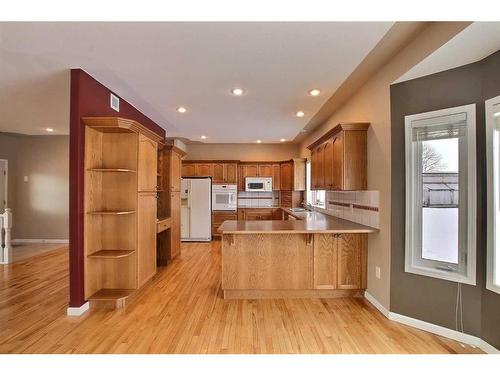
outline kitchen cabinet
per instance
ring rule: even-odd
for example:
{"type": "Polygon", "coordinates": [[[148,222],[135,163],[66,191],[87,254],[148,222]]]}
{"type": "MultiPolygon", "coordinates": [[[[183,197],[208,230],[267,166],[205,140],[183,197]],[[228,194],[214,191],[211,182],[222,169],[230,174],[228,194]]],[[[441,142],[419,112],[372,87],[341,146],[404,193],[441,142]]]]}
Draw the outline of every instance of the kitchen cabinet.
{"type": "Polygon", "coordinates": [[[157,262],[156,255],[157,213],[157,209],[156,192],[141,192],[138,194],[137,233],[137,237],[138,287],[142,286],[146,282],[156,273],[156,266],[157,262]]]}
{"type": "Polygon", "coordinates": [[[196,177],[196,164],[186,163],[182,163],[182,167],[181,171],[182,177],[196,177]]]}
{"type": "Polygon", "coordinates": [[[212,214],[212,236],[220,236],[220,235],[217,231],[218,227],[225,221],[230,220],[238,220],[237,213],[238,212],[224,211],[213,211],[212,214]]]}
{"type": "Polygon", "coordinates": [[[258,167],[258,176],[261,177],[272,177],[273,175],[273,169],[271,164],[260,164],[258,167]]]}
{"type": "Polygon", "coordinates": [[[314,274],[314,289],[366,289],[367,247],[367,234],[355,234],[343,233],[341,234],[314,234],[313,262],[314,274]]]}
{"type": "Polygon", "coordinates": [[[273,164],[272,167],[273,186],[273,190],[278,191],[276,190],[281,190],[281,184],[280,182],[281,180],[280,176],[281,172],[281,168],[280,164],[273,164]]]}
{"type": "Polygon", "coordinates": [[[157,160],[158,156],[157,149],[157,143],[144,135],[140,133],[139,137],[138,150],[139,154],[137,176],[138,174],[138,191],[157,191],[157,160]]]}
{"type": "Polygon", "coordinates": [[[281,220],[281,208],[244,208],[242,209],[238,209],[238,216],[237,220],[281,220]]]}
{"type": "Polygon", "coordinates": [[[348,124],[340,124],[327,133],[308,147],[311,152],[311,188],[314,190],[366,190],[367,186],[367,130],[370,123],[350,123],[348,124]]]}
{"type": "Polygon", "coordinates": [[[212,177],[213,175],[213,164],[211,163],[197,163],[196,166],[196,176],[199,177],[212,177]]]}
{"type": "Polygon", "coordinates": [[[300,158],[295,158],[289,161],[282,162],[280,166],[280,190],[285,191],[304,191],[306,182],[305,170],[306,166],[306,159],[300,158]]]}
{"type": "Polygon", "coordinates": [[[172,259],[180,254],[181,241],[180,240],[181,233],[180,229],[181,221],[181,205],[180,192],[170,192],[171,204],[170,211],[171,223],[171,227],[169,235],[170,249],[170,258],[172,259]]]}
{"type": "Polygon", "coordinates": [[[213,183],[225,184],[236,184],[238,180],[237,167],[237,163],[213,163],[213,183]]]}

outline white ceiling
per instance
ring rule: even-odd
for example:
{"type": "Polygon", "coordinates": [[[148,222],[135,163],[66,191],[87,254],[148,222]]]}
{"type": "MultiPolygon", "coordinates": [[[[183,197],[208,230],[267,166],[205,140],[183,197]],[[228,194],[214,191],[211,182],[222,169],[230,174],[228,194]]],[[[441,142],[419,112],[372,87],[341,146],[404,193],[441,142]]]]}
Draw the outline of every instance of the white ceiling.
{"type": "Polygon", "coordinates": [[[30,134],[43,134],[46,127],[53,127],[58,134],[69,132],[69,68],[80,67],[130,102],[165,129],[169,137],[184,137],[197,141],[202,134],[208,136],[207,142],[252,142],[259,138],[264,142],[277,142],[280,138],[293,139],[391,27],[394,22],[252,23],[0,23],[0,130],[30,134]],[[229,90],[237,85],[245,90],[244,97],[229,96],[229,90]],[[309,97],[306,92],[311,88],[320,88],[323,93],[318,97],[309,97]],[[182,115],[174,111],[177,106],[185,106],[189,111],[182,115]],[[302,119],[293,116],[298,109],[307,113],[302,119]]]}
{"type": "Polygon", "coordinates": [[[410,80],[465,65],[482,59],[499,50],[500,50],[500,22],[475,22],[473,23],[419,63],[398,79],[395,83],[410,80]]]}

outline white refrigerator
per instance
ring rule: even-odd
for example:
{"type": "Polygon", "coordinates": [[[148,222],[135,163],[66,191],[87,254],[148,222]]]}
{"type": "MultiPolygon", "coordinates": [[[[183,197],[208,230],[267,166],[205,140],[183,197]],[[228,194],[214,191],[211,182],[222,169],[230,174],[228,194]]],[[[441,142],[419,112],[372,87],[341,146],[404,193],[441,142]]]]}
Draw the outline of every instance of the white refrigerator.
{"type": "Polygon", "coordinates": [[[211,233],[211,210],[212,206],[211,201],[211,178],[183,178],[181,181],[181,241],[211,241],[212,238],[211,233]]]}

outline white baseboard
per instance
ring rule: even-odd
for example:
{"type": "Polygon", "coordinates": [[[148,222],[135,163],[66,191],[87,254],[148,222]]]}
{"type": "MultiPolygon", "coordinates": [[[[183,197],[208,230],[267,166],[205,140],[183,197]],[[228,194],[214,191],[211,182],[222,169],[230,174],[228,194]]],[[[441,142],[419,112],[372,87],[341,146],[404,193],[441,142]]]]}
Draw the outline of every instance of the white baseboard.
{"type": "Polygon", "coordinates": [[[376,299],[367,291],[365,291],[364,295],[367,300],[378,310],[386,317],[389,318],[389,314],[390,314],[389,310],[386,308],[376,299]]]}
{"type": "Polygon", "coordinates": [[[20,244],[27,243],[25,244],[36,243],[57,244],[69,244],[69,240],[65,239],[14,239],[10,242],[13,244],[20,244]]]}
{"type": "Polygon", "coordinates": [[[67,310],[67,315],[70,316],[79,316],[83,314],[88,310],[89,310],[89,303],[88,301],[79,307],[68,307],[67,310]]]}
{"type": "Polygon", "coordinates": [[[478,337],[457,331],[403,315],[397,313],[391,312],[387,309],[369,293],[365,291],[365,298],[377,309],[390,320],[432,333],[441,336],[460,342],[477,347],[489,354],[500,354],[500,350],[499,350],[485,341],[478,337]]]}

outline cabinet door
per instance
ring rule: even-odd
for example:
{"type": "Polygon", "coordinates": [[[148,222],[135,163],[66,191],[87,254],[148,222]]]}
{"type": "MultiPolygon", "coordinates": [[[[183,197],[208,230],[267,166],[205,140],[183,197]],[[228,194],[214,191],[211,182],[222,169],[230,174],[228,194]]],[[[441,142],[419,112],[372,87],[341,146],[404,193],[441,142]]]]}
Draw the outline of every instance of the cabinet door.
{"type": "Polygon", "coordinates": [[[272,166],[271,164],[262,164],[258,166],[258,173],[259,177],[272,177],[273,173],[272,166]]]}
{"type": "Polygon", "coordinates": [[[237,212],[237,220],[246,220],[246,210],[244,209],[238,209],[237,212]]]}
{"type": "Polygon", "coordinates": [[[222,163],[214,163],[213,166],[213,183],[224,183],[225,181],[225,172],[224,174],[225,165],[222,163]]]}
{"type": "Polygon", "coordinates": [[[235,163],[229,163],[225,164],[225,182],[227,183],[236,184],[238,181],[238,165],[235,163]]]}
{"type": "Polygon", "coordinates": [[[181,243],[180,238],[181,233],[180,228],[181,219],[180,217],[181,211],[181,207],[180,192],[173,192],[170,194],[171,204],[171,218],[170,241],[170,258],[172,259],[179,255],[181,243]]]}
{"type": "Polygon", "coordinates": [[[338,253],[337,257],[338,265],[337,273],[338,271],[338,289],[362,289],[366,279],[366,256],[367,234],[348,234],[344,233],[339,235],[338,236],[338,245],[337,249],[338,253]]]}
{"type": "Polygon", "coordinates": [[[344,170],[343,145],[343,137],[341,133],[337,135],[332,139],[332,187],[331,185],[332,190],[343,190],[344,186],[343,182],[344,170]]]}
{"type": "Polygon", "coordinates": [[[333,139],[327,141],[324,146],[323,151],[323,160],[324,166],[323,164],[324,176],[324,185],[325,189],[330,190],[333,188],[333,139]]]}
{"type": "Polygon", "coordinates": [[[293,166],[291,162],[285,162],[287,163],[282,163],[280,167],[280,182],[281,190],[289,191],[293,190],[293,166]]]}
{"type": "Polygon", "coordinates": [[[313,149],[311,152],[311,188],[312,190],[316,190],[318,185],[317,180],[318,171],[317,160],[317,149],[313,149]]]}
{"type": "Polygon", "coordinates": [[[281,189],[280,180],[280,173],[281,173],[280,169],[280,164],[274,164],[272,165],[273,173],[272,171],[273,183],[273,190],[275,190],[276,191],[281,189]]]}
{"type": "Polygon", "coordinates": [[[243,165],[238,165],[238,190],[240,191],[244,191],[245,189],[245,170],[243,165]]]}
{"type": "Polygon", "coordinates": [[[213,164],[209,163],[200,163],[196,164],[196,176],[199,177],[212,177],[213,175],[213,164]]]}
{"type": "Polygon", "coordinates": [[[172,151],[171,153],[170,160],[171,161],[170,166],[170,187],[171,191],[180,191],[181,175],[181,170],[182,164],[181,155],[176,152],[172,151]]]}
{"type": "Polygon", "coordinates": [[[156,193],[147,192],[149,193],[139,193],[138,197],[137,216],[138,225],[137,236],[137,251],[138,273],[138,285],[141,286],[153,276],[156,272],[156,209],[157,211],[156,193]]]}
{"type": "Polygon", "coordinates": [[[138,178],[138,191],[156,191],[157,179],[157,160],[158,156],[157,149],[157,143],[142,134],[139,134],[139,145],[138,168],[137,174],[138,178]]]}
{"type": "Polygon", "coordinates": [[[257,177],[258,175],[258,165],[244,165],[243,168],[245,177],[257,177]]]}
{"type": "Polygon", "coordinates": [[[195,177],[196,175],[196,165],[191,163],[182,163],[182,168],[181,173],[182,171],[182,177],[195,177]]]}
{"type": "Polygon", "coordinates": [[[317,160],[317,167],[316,169],[317,179],[316,181],[318,190],[324,190],[325,188],[325,181],[324,160],[324,149],[325,145],[323,144],[319,146],[318,147],[316,156],[317,160]]]}
{"type": "Polygon", "coordinates": [[[314,234],[314,255],[313,259],[314,269],[314,289],[337,289],[337,238],[332,234],[314,234]]]}

